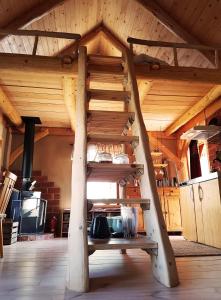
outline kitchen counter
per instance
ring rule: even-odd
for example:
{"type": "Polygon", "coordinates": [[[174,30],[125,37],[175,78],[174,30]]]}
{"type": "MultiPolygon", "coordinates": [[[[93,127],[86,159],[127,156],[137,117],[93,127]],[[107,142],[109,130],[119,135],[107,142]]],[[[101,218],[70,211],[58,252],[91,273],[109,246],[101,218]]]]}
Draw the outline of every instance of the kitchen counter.
{"type": "Polygon", "coordinates": [[[181,187],[184,186],[193,184],[202,182],[207,181],[214,179],[221,178],[221,172],[211,172],[213,173],[209,173],[208,175],[195,178],[181,183],[180,185],[181,187]]]}

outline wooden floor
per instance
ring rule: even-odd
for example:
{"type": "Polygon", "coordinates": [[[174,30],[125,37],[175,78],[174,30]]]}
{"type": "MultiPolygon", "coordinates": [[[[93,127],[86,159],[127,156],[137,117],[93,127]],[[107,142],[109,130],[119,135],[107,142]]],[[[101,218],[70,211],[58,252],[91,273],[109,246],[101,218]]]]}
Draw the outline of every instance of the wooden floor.
{"type": "Polygon", "coordinates": [[[178,258],[177,263],[181,283],[179,287],[171,289],[164,287],[155,281],[151,273],[149,256],[140,250],[128,250],[128,255],[121,255],[118,250],[98,251],[90,257],[91,292],[86,294],[78,294],[69,292],[65,290],[65,273],[67,266],[67,239],[54,239],[56,240],[26,242],[22,242],[9,246],[4,247],[5,253],[4,259],[0,260],[0,300],[34,300],[39,299],[44,300],[83,299],[105,300],[158,299],[194,300],[199,299],[221,299],[221,256],[205,257],[178,258]]]}

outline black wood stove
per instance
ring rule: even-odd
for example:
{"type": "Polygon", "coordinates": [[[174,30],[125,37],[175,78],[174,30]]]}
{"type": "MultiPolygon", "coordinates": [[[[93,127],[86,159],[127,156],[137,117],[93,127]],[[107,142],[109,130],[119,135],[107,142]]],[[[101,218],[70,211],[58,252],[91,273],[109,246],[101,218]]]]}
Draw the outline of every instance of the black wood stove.
{"type": "MultiPolygon", "coordinates": [[[[46,217],[47,201],[42,199],[41,198],[41,191],[34,191],[30,190],[32,187],[31,179],[32,175],[33,160],[34,146],[35,124],[41,124],[40,118],[34,117],[22,117],[25,124],[24,145],[23,157],[22,170],[22,186],[19,197],[21,201],[20,216],[20,235],[28,234],[32,234],[43,233],[44,231],[46,217]]],[[[13,206],[13,203],[10,204],[13,206]]]]}

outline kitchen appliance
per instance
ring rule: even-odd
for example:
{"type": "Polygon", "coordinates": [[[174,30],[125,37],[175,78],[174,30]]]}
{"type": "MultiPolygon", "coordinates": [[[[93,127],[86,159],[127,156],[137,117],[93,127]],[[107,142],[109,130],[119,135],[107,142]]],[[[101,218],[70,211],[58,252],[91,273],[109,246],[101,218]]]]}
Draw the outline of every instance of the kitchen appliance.
{"type": "Polygon", "coordinates": [[[90,236],[91,238],[100,239],[106,239],[110,238],[110,232],[107,219],[105,216],[99,215],[93,218],[90,230],[90,236]]]}
{"type": "Polygon", "coordinates": [[[180,139],[195,140],[206,140],[210,139],[215,136],[221,132],[221,126],[211,125],[199,125],[201,126],[196,126],[190,129],[184,133],[180,136],[180,139]]]}

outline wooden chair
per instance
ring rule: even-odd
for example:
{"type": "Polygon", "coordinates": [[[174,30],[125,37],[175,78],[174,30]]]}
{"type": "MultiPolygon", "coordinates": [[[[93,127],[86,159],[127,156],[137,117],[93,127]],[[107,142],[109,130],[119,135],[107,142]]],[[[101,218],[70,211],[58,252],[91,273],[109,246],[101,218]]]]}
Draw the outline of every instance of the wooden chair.
{"type": "Polygon", "coordinates": [[[14,185],[17,179],[17,176],[14,174],[8,171],[7,171],[4,178],[4,181],[0,187],[0,256],[2,259],[3,255],[3,235],[2,222],[6,215],[5,214],[6,209],[12,192],[14,185]]]}

